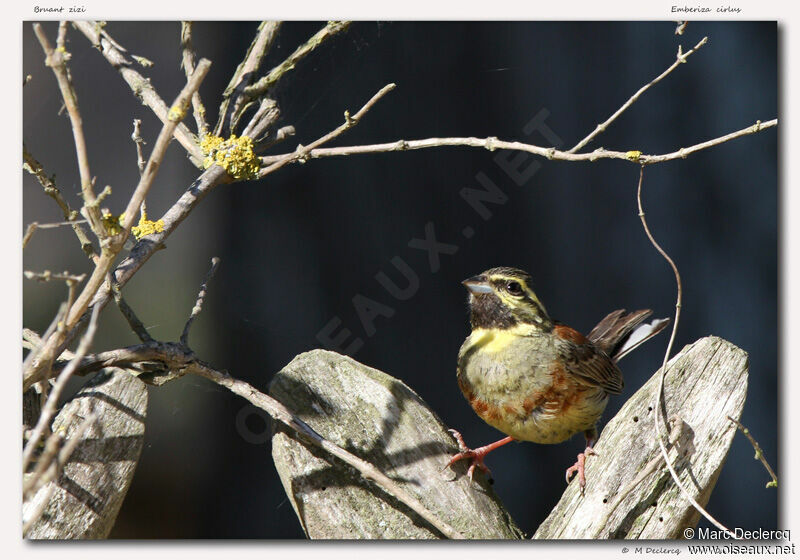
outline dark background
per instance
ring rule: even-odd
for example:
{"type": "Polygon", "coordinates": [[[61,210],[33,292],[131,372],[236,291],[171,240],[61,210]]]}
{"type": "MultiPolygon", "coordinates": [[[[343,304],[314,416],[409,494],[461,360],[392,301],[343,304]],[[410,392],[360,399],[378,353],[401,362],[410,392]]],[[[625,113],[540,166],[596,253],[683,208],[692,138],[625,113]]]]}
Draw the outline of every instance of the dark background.
{"type": "MultiPolygon", "coordinates": [[[[670,268],[647,241],[638,218],[635,195],[639,167],[626,162],[570,163],[544,160],[532,178],[518,187],[494,160],[498,154],[470,147],[325,159],[287,167],[263,181],[220,187],[209,196],[124,290],[129,302],[157,339],[177,340],[212,256],[222,262],[190,341],[201,357],[260,388],[296,354],[321,345],[316,335],[334,317],[364,343],[355,358],[404,380],[474,446],[501,436],[472,413],[455,382],[455,355],[468,330],[463,279],[495,265],[517,266],[532,272],[537,293],[551,315],[586,333],[610,309],[651,307],[661,317],[674,312],[675,284],[670,268]],[[508,197],[506,204],[488,205],[494,215],[484,222],[459,194],[462,188],[479,188],[478,173],[488,175],[508,197]],[[381,271],[403,285],[390,259],[400,257],[419,275],[420,289],[407,302],[394,300],[374,278],[381,271]],[[441,255],[441,270],[432,274],[425,252],[407,246],[432,222],[438,240],[459,246],[455,255],[441,255]],[[392,307],[392,318],[378,317],[369,337],[351,304],[357,293],[392,307]],[[461,231],[468,225],[476,233],[467,241],[461,231]]],[[[638,101],[590,146],[664,154],[777,116],[778,29],[775,23],[691,23],[680,38],[673,22],[589,23],[361,23],[327,43],[283,79],[277,91],[284,123],[296,126],[298,136],[271,151],[282,154],[339,126],[344,109],[354,112],[389,81],[399,86],[333,146],[441,136],[489,136],[550,146],[538,132],[526,136],[522,128],[544,108],[547,123],[569,149],[674,60],[679,43],[686,51],[707,34],[709,43],[638,101]]],[[[725,338],[749,352],[751,377],[743,418],[774,467],[778,467],[778,223],[777,130],[773,129],[645,170],[644,205],[652,232],[681,268],[684,287],[682,319],[674,351],[709,333],[725,338]]],[[[112,536],[122,538],[303,537],[272,464],[264,417],[226,390],[190,376],[161,388],[151,388],[145,450],[112,536]]],[[[149,154],[161,125],[82,35],[70,29],[68,48],[98,188],[113,185],[109,209],[119,214],[138,180],[130,121],[141,117],[149,154]]],[[[505,447],[489,456],[497,491],[523,530],[532,533],[563,493],[563,472],[584,445],[581,436],[554,447],[527,443],[505,447]]],[[[69,122],[29,23],[25,23],[23,71],[34,79],[24,89],[23,141],[76,207],[79,183],[69,122]]],[[[707,509],[729,527],[780,529],[777,490],[763,488],[769,478],[744,437],[738,434],[707,509]]],[[[182,86],[178,22],[108,23],[107,31],[133,54],[148,57],[156,66],[142,70],[169,104],[182,86]]],[[[221,93],[255,33],[256,23],[196,23],[195,50],[215,63],[200,91],[213,123],[221,93]]],[[[86,262],[70,229],[38,231],[23,255],[24,269],[86,271],[86,262]]],[[[152,218],[162,214],[198,174],[174,142],[148,199],[152,218]]],[[[668,337],[660,337],[621,362],[627,390],[606,409],[605,420],[660,366],[668,337]]],[[[24,325],[42,332],[64,295],[62,286],[24,283],[24,325]]],[[[24,174],[24,223],[60,221],[59,211],[30,175],[24,174]]],[[[264,67],[277,64],[323,24],[285,23],[264,67]]],[[[96,351],[136,343],[117,311],[109,305],[94,344],[96,351]]],[[[44,25],[54,42],[56,25],[44,25]]]]}

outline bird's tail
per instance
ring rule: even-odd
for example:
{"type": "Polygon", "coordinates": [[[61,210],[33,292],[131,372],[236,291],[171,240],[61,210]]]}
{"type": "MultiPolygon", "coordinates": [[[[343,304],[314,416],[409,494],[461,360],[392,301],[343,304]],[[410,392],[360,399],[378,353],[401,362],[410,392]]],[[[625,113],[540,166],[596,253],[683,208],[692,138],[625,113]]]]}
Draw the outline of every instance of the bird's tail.
{"type": "Polygon", "coordinates": [[[669,318],[653,320],[649,323],[641,323],[653,313],[648,309],[627,313],[624,309],[620,309],[609,314],[591,331],[588,337],[594,345],[601,349],[616,362],[642,344],[663,330],[670,322],[669,318]]]}

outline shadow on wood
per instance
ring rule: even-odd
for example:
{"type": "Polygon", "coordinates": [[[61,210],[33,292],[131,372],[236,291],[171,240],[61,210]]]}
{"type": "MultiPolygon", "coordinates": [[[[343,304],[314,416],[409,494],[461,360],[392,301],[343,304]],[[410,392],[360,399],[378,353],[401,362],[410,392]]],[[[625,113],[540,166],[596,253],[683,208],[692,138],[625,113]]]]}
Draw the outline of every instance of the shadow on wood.
{"type": "MultiPolygon", "coordinates": [[[[321,435],[376,466],[418,498],[426,507],[466,536],[475,539],[518,539],[523,535],[481,475],[472,483],[467,479],[463,462],[452,469],[441,468],[458,448],[442,422],[409,387],[388,375],[333,352],[317,350],[299,355],[276,376],[269,392],[321,435]]],[[[685,527],[696,525],[700,515],[680,493],[660,456],[653,428],[659,373],[655,374],[605,427],[595,448],[598,454],[587,461],[587,489],[582,497],[574,481],[534,536],[540,539],[636,538],[645,539],[677,539],[685,527]]],[[[737,429],[726,417],[739,418],[747,395],[747,353],[720,338],[706,337],[685,348],[669,362],[664,385],[665,403],[660,426],[670,432],[669,455],[682,483],[702,506],[707,503],[737,429]]],[[[401,539],[438,538],[442,535],[401,503],[326,452],[297,438],[294,432],[278,425],[272,441],[273,457],[282,483],[306,534],[311,538],[342,539],[401,539]]]]}
{"type": "Polygon", "coordinates": [[[88,415],[94,413],[98,419],[81,435],[81,441],[64,466],[61,474],[57,479],[42,486],[34,496],[23,505],[23,520],[27,519],[39,506],[41,501],[50,497],[40,517],[32,525],[24,537],[32,539],[105,539],[111,530],[133,477],[143,445],[148,396],[146,385],[125,370],[109,367],[94,377],[71,399],[64,405],[52,423],[52,431],[63,431],[68,439],[88,415]]]}

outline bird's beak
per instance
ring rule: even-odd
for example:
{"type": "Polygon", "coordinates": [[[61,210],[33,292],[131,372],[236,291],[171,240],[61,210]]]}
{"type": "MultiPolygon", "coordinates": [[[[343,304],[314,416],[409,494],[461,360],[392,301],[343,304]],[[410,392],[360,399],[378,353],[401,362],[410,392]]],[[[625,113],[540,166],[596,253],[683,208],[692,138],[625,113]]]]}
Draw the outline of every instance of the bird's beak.
{"type": "Polygon", "coordinates": [[[486,277],[482,275],[477,276],[474,276],[463,281],[462,284],[468,289],[471,294],[485,294],[493,292],[486,277]]]}

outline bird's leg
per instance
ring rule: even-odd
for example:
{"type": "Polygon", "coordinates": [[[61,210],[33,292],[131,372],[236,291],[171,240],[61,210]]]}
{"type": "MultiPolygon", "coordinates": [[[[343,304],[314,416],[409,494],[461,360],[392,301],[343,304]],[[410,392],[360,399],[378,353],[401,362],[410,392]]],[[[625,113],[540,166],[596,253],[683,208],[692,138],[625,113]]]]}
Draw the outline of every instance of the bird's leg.
{"type": "Polygon", "coordinates": [[[597,455],[593,448],[598,436],[596,428],[593,428],[584,432],[586,440],[586,447],[584,452],[578,454],[576,462],[566,470],[565,476],[568,484],[572,476],[577,471],[581,494],[583,494],[586,483],[585,474],[585,466],[586,458],[591,455],[597,455]]]}
{"type": "Polygon", "coordinates": [[[490,476],[490,470],[484,463],[484,457],[493,450],[514,440],[509,436],[490,444],[474,449],[470,449],[465,443],[463,438],[459,432],[451,428],[450,431],[457,441],[459,445],[460,452],[454,455],[445,466],[445,468],[460,460],[468,458],[472,460],[468,470],[468,476],[472,481],[475,468],[478,467],[488,476],[490,476]]]}

